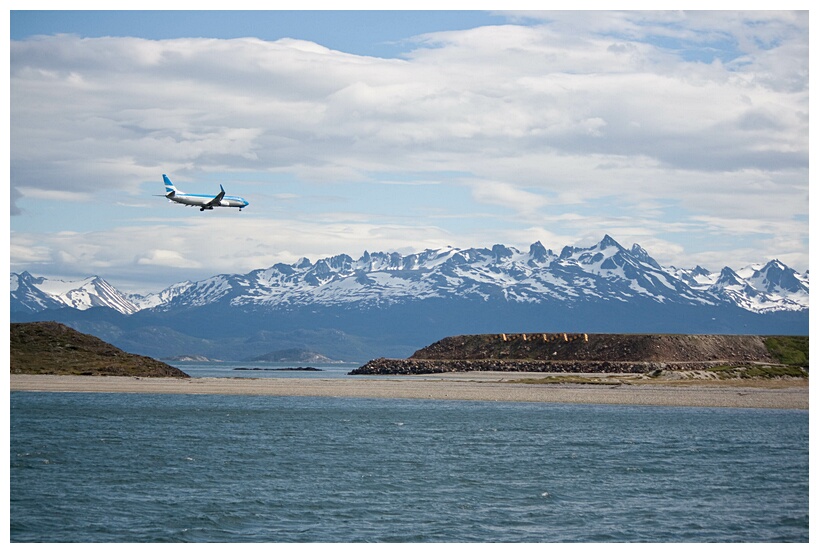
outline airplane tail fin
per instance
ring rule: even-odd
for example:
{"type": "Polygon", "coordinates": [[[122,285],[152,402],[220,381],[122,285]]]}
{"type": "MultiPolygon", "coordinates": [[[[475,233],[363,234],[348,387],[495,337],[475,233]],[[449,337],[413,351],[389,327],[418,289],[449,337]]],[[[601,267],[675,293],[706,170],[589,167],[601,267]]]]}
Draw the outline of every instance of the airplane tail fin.
{"type": "Polygon", "coordinates": [[[166,196],[170,197],[174,196],[179,191],[173,184],[166,174],[162,174],[165,185],[166,191],[166,196]]]}

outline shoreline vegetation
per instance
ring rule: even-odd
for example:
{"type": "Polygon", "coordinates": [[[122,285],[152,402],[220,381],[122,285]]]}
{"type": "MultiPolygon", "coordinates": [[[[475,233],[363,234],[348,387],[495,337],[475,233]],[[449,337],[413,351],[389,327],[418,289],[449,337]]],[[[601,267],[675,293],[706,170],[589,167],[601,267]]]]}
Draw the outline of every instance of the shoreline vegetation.
{"type": "Polygon", "coordinates": [[[81,333],[63,324],[47,321],[48,322],[10,323],[10,374],[23,374],[99,376],[116,376],[190,378],[187,374],[177,368],[150,357],[128,353],[92,335],[81,333]]]}
{"type": "Polygon", "coordinates": [[[611,373],[656,374],[668,372],[710,371],[722,377],[808,377],[808,337],[780,336],[726,335],[610,334],[526,333],[469,335],[447,337],[417,351],[407,359],[374,359],[350,374],[423,374],[478,371],[553,373],[611,373]]]}

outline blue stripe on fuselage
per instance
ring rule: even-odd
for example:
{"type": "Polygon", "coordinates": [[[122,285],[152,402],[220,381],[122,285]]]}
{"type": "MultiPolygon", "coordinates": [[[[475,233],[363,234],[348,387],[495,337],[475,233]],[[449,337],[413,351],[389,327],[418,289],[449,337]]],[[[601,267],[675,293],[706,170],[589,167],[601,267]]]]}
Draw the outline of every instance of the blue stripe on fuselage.
{"type": "MultiPolygon", "coordinates": [[[[191,201],[200,200],[204,200],[204,204],[214,199],[215,195],[180,193],[177,193],[175,197],[176,200],[181,200],[188,199],[191,201]]],[[[222,200],[230,200],[249,205],[249,203],[244,198],[232,196],[224,196],[222,200]]]]}

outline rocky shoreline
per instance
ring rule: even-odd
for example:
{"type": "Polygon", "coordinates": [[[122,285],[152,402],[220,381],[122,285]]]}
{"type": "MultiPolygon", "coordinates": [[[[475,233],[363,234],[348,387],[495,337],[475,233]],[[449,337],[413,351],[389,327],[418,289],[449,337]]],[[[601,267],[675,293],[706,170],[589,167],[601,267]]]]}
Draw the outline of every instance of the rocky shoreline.
{"type": "Polygon", "coordinates": [[[544,373],[586,373],[645,374],[660,370],[704,370],[722,365],[722,362],[679,362],[675,363],[653,362],[591,361],[550,361],[528,360],[472,359],[431,360],[427,359],[397,359],[377,358],[348,373],[352,375],[396,375],[433,374],[453,372],[521,372],[544,373]]]}
{"type": "Polygon", "coordinates": [[[407,359],[376,358],[349,373],[353,375],[416,375],[461,372],[491,372],[652,374],[662,371],[696,371],[743,367],[779,366],[796,369],[790,373],[807,375],[808,337],[778,337],[718,335],[603,334],[538,333],[534,334],[503,334],[469,335],[448,337],[419,350],[407,359]]]}

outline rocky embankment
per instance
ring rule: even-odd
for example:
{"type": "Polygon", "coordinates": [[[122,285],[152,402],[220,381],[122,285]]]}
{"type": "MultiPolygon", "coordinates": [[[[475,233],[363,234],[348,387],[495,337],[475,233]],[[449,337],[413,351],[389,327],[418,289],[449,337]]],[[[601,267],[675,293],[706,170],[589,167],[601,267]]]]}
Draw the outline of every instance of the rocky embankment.
{"type": "Polygon", "coordinates": [[[90,335],[81,333],[59,323],[53,322],[36,322],[32,323],[11,323],[10,328],[10,374],[88,375],[95,376],[123,376],[188,378],[187,374],[178,369],[167,364],[149,357],[127,353],[110,344],[90,335]]]}
{"type": "Polygon", "coordinates": [[[474,335],[448,337],[416,352],[408,359],[374,359],[349,374],[421,374],[475,371],[576,373],[648,373],[658,370],[697,370],[726,365],[767,364],[807,365],[807,337],[774,337],[723,335],[598,334],[539,333],[535,334],[508,334],[474,335]],[[784,360],[783,347],[789,356],[784,360]]]}

